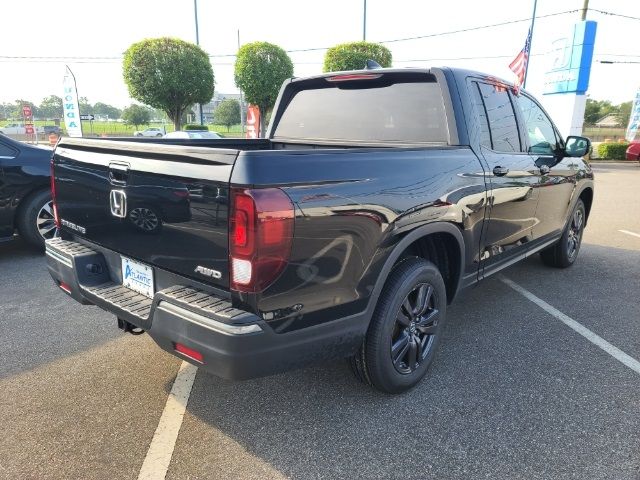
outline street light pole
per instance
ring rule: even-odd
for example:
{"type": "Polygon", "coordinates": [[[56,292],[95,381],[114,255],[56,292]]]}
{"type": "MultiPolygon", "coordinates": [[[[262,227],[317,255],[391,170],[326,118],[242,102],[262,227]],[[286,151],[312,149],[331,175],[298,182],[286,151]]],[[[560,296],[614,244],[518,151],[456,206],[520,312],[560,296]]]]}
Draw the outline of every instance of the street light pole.
{"type": "MultiPolygon", "coordinates": [[[[197,0],[194,0],[194,11],[195,25],[196,43],[198,46],[200,45],[199,40],[199,36],[198,13],[198,9],[197,0]]],[[[201,103],[198,104],[199,107],[200,125],[204,125],[203,116],[203,108],[201,103]]]]}
{"type": "Polygon", "coordinates": [[[587,13],[589,4],[589,0],[584,0],[583,7],[581,13],[581,20],[584,21],[586,20],[587,13]]]}
{"type": "MultiPolygon", "coordinates": [[[[243,94],[242,90],[239,86],[240,98],[240,107],[241,127],[241,131],[244,138],[245,128],[245,124],[244,103],[243,94]]],[[[237,45],[239,51],[241,45],[240,42],[240,33],[238,28],[237,33],[237,45]]]]}
{"type": "Polygon", "coordinates": [[[363,11],[363,41],[366,41],[366,34],[367,14],[367,0],[364,0],[363,11]]]}

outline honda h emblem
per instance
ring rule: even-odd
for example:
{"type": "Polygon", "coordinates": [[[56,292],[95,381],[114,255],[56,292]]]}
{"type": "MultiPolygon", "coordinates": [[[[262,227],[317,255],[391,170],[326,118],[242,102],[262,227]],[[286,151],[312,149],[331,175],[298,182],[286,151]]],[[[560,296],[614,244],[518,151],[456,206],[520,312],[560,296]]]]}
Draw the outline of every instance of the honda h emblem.
{"type": "Polygon", "coordinates": [[[111,212],[115,217],[124,218],[126,217],[127,210],[126,199],[126,195],[124,191],[118,190],[112,190],[110,193],[110,208],[111,212]]]}

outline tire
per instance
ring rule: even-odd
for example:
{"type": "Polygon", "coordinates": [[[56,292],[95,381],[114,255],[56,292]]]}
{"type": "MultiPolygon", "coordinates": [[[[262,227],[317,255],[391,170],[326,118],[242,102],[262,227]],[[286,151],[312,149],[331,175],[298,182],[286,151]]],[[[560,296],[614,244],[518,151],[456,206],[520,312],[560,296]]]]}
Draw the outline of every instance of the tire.
{"type": "Polygon", "coordinates": [[[157,134],[156,137],[159,137],[157,138],[164,136],[161,134],[157,134]]]}
{"type": "Polygon", "coordinates": [[[570,219],[560,240],[553,245],[540,252],[540,255],[543,263],[548,266],[558,268],[566,268],[571,266],[577,258],[580,248],[586,221],[586,211],[583,201],[579,199],[573,211],[570,219]]]}
{"type": "Polygon", "coordinates": [[[404,392],[416,386],[426,374],[432,362],[442,335],[442,330],[446,317],[446,290],[441,274],[434,264],[421,258],[414,257],[403,261],[396,266],[385,283],[377,304],[365,339],[359,351],[350,360],[351,367],[358,379],[383,392],[395,394],[404,392]]]}
{"type": "Polygon", "coordinates": [[[17,219],[16,221],[19,233],[29,245],[40,250],[44,250],[44,245],[45,239],[52,238],[56,235],[56,231],[53,218],[51,194],[49,190],[42,190],[31,194],[23,200],[17,214],[17,219]]]}

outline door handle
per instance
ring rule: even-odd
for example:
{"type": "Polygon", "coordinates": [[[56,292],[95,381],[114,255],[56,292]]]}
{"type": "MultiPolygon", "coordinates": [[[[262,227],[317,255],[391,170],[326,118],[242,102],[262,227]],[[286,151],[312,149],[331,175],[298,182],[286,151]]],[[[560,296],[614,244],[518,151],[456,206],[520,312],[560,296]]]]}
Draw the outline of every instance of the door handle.
{"type": "Polygon", "coordinates": [[[544,164],[539,167],[540,174],[545,175],[549,173],[550,172],[550,168],[548,165],[544,165],[544,164]]]}
{"type": "Polygon", "coordinates": [[[502,176],[506,175],[509,171],[509,169],[507,167],[497,166],[493,168],[493,174],[496,176],[502,176]]]}
{"type": "Polygon", "coordinates": [[[110,162],[109,165],[109,179],[111,184],[118,186],[125,186],[127,183],[130,166],[129,164],[122,162],[110,162]]]}

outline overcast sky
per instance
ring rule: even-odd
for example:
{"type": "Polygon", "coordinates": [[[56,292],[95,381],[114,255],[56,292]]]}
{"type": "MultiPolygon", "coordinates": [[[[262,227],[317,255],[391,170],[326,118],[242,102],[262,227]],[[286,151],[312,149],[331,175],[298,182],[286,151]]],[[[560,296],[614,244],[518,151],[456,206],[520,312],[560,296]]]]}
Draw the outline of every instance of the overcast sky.
{"type": "MultiPolygon", "coordinates": [[[[0,45],[0,102],[21,98],[39,103],[43,97],[52,94],[60,95],[65,62],[75,71],[79,93],[93,103],[100,101],[122,107],[131,103],[122,75],[121,56],[130,44],[145,38],[171,36],[195,42],[193,0],[112,0],[99,2],[91,0],[31,0],[2,2],[2,41],[0,45]],[[79,59],[70,57],[109,57],[105,59],[79,59]],[[49,57],[19,60],[6,57],[49,57]]],[[[212,57],[217,93],[232,93],[237,91],[233,81],[233,55],[237,50],[237,29],[243,43],[260,40],[275,43],[287,50],[327,47],[343,42],[361,40],[363,0],[253,0],[231,1],[199,0],[200,44],[212,57]]],[[[528,18],[532,15],[533,0],[453,0],[446,2],[422,0],[368,0],[367,40],[376,42],[432,34],[528,18]]],[[[394,66],[457,66],[471,68],[513,81],[508,65],[522,47],[529,26],[527,21],[463,33],[384,44],[393,52],[394,66]]],[[[640,21],[590,12],[587,18],[598,22],[595,60],[640,61],[640,21]]],[[[579,18],[579,12],[536,19],[527,89],[541,95],[544,72],[549,68],[548,51],[553,40],[565,35],[579,18]]],[[[616,104],[631,99],[640,84],[640,64],[598,64],[593,66],[589,92],[591,98],[612,100],[616,104]]],[[[297,77],[321,72],[324,49],[310,52],[290,52],[297,77]]],[[[591,0],[590,8],[640,18],[637,0],[591,0]]],[[[581,8],[584,0],[538,0],[539,16],[581,8]]]]}

